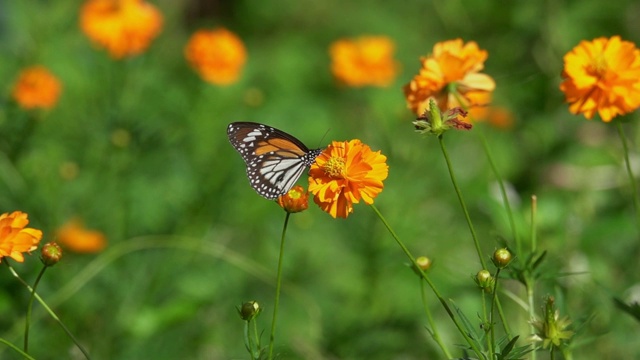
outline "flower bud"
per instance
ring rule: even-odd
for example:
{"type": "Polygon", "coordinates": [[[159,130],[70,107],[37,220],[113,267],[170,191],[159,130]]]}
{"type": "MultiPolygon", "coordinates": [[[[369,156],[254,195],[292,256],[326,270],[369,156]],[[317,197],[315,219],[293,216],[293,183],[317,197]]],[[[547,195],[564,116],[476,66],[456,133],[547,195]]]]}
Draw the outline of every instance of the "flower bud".
{"type": "Polygon", "coordinates": [[[259,305],[256,301],[249,301],[244,303],[239,307],[237,309],[239,314],[242,319],[246,321],[250,321],[257,317],[262,310],[259,305]]]}
{"type": "Polygon", "coordinates": [[[284,195],[280,196],[277,200],[277,202],[283,209],[289,213],[294,213],[303,211],[308,208],[308,192],[304,190],[303,186],[296,185],[291,189],[284,195]]]}
{"type": "Polygon", "coordinates": [[[492,291],[494,284],[495,281],[491,273],[487,270],[484,269],[479,271],[476,275],[475,279],[474,279],[477,285],[486,292],[489,293],[492,291]]]}
{"type": "Polygon", "coordinates": [[[512,255],[510,251],[506,248],[500,248],[502,249],[497,249],[494,253],[492,257],[492,261],[495,266],[500,269],[504,268],[510,263],[512,259],[512,255]]]}
{"type": "Polygon", "coordinates": [[[49,242],[44,245],[41,251],[41,260],[45,266],[52,266],[61,260],[63,253],[61,247],[57,243],[53,242],[49,242]]]}

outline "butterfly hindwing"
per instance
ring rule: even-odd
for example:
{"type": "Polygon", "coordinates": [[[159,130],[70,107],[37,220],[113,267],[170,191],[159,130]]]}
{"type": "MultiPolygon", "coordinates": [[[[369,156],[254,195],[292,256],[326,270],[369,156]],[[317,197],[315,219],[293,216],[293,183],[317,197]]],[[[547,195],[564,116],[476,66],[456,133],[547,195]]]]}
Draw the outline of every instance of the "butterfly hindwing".
{"type": "Polygon", "coordinates": [[[275,199],[279,196],[287,193],[295,184],[306,168],[312,164],[323,149],[309,150],[300,140],[278,129],[262,124],[250,122],[236,122],[228,125],[227,134],[232,145],[240,154],[245,162],[247,170],[247,175],[251,185],[258,194],[268,199],[275,199]]]}

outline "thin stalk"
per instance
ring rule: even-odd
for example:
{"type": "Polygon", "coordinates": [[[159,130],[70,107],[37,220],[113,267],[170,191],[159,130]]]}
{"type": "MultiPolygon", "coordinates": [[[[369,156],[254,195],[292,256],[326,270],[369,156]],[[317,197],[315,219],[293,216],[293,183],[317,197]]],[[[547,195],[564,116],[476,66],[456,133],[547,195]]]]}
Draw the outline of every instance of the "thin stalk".
{"type": "Polygon", "coordinates": [[[274,307],[271,329],[268,360],[273,359],[273,353],[275,336],[276,322],[279,302],[281,285],[282,271],[283,255],[284,251],[285,235],[290,215],[287,211],[285,219],[281,238],[280,249],[278,264],[276,284],[276,291],[274,307]]]}
{"type": "Polygon", "coordinates": [[[494,285],[492,294],[492,298],[490,310],[489,314],[490,328],[490,345],[491,343],[490,352],[490,360],[495,358],[494,348],[495,338],[494,313],[495,305],[497,301],[497,293],[499,278],[500,268],[498,268],[494,277],[494,285]]]}
{"type": "Polygon", "coordinates": [[[419,273],[421,277],[425,280],[440,302],[449,316],[452,320],[460,333],[479,359],[484,358],[480,350],[468,335],[459,322],[451,309],[424,271],[420,268],[415,259],[408,249],[400,239],[374,204],[372,204],[371,207],[385,226],[396,242],[401,248],[407,257],[410,259],[411,263],[419,273]]]}
{"type": "Polygon", "coordinates": [[[452,357],[447,347],[443,342],[437,329],[437,327],[429,309],[426,297],[426,291],[423,279],[419,279],[420,283],[421,291],[421,296],[424,309],[429,323],[431,327],[432,335],[434,340],[448,359],[451,359],[452,357]]]}
{"type": "Polygon", "coordinates": [[[501,305],[500,299],[498,296],[496,299],[496,306],[503,325],[503,328],[508,339],[511,340],[512,338],[511,332],[505,317],[502,306],[501,305]]]}
{"type": "Polygon", "coordinates": [[[485,339],[487,348],[490,355],[490,359],[493,359],[493,347],[490,336],[486,335],[487,329],[486,331],[486,326],[489,326],[489,332],[492,326],[490,317],[488,314],[486,303],[486,299],[485,290],[481,289],[482,310],[483,322],[483,331],[485,332],[485,339]]]}
{"type": "MultiPolygon", "coordinates": [[[[536,224],[537,218],[537,196],[532,194],[531,199],[531,254],[535,253],[537,249],[537,228],[536,224]]],[[[528,307],[530,322],[535,319],[534,292],[535,291],[533,282],[528,275],[525,279],[525,283],[527,295],[528,307]]],[[[537,352],[532,350],[531,355],[531,360],[536,360],[537,356],[537,352]]],[[[534,323],[530,323],[530,328],[531,334],[534,334],[536,330],[533,324],[534,323]]]]}
{"type": "Polygon", "coordinates": [[[73,334],[69,330],[66,326],[55,313],[39,295],[34,291],[32,289],[30,285],[20,277],[7,261],[5,261],[6,266],[7,266],[14,277],[20,282],[30,291],[34,294],[33,295],[54,320],[56,321],[78,348],[82,352],[86,359],[90,360],[90,356],[88,353],[73,334]]]}
{"type": "Polygon", "coordinates": [[[472,236],[477,253],[483,269],[487,269],[486,262],[485,262],[475,230],[461,192],[458,186],[453,170],[452,165],[447,152],[443,139],[441,134],[438,138],[442,152],[446,162],[452,183],[459,200],[460,204],[462,208],[470,231],[472,236]]]}
{"type": "Polygon", "coordinates": [[[257,352],[256,359],[260,359],[262,351],[260,343],[260,338],[258,334],[257,322],[255,319],[251,322],[253,323],[253,328],[254,336],[256,347],[257,352]]]}
{"type": "Polygon", "coordinates": [[[615,121],[617,128],[619,137],[620,137],[623,146],[625,162],[627,172],[632,190],[633,196],[633,202],[635,210],[636,216],[636,226],[640,229],[640,203],[639,203],[637,186],[635,178],[633,174],[630,162],[629,153],[626,137],[625,137],[622,125],[620,121],[615,121]]]}
{"type": "Polygon", "coordinates": [[[2,338],[0,338],[0,343],[2,343],[6,345],[17,352],[25,358],[25,359],[30,360],[36,360],[28,354],[12,343],[2,338]]]}
{"type": "Polygon", "coordinates": [[[35,296],[36,289],[48,266],[44,265],[37,277],[31,290],[31,295],[29,299],[25,321],[24,343],[23,348],[25,353],[28,353],[28,344],[30,324],[31,317],[33,304],[35,296]]]}

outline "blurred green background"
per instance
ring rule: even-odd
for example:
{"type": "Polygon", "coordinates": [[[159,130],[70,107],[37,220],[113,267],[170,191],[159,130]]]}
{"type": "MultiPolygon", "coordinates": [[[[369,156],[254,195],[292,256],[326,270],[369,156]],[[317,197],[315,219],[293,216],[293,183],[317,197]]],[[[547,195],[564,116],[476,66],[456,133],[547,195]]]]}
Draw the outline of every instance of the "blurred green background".
{"type": "MultiPolygon", "coordinates": [[[[419,56],[428,54],[436,42],[457,38],[476,42],[490,54],[484,70],[497,81],[494,104],[511,110],[515,125],[507,131],[479,123],[472,132],[447,133],[445,139],[484,251],[488,254],[511,233],[478,134],[486,136],[499,169],[512,191],[512,203],[523,239],[530,233],[530,195],[538,195],[538,242],[547,251],[549,274],[577,272],[581,274],[542,281],[535,298],[540,306],[545,295],[555,294],[562,314],[572,317],[578,332],[573,344],[575,359],[630,359],[640,357],[640,343],[635,339],[640,323],[613,308],[612,295],[629,301],[635,286],[637,296],[640,252],[629,184],[624,169],[622,148],[614,126],[570,114],[559,87],[563,55],[583,40],[616,35],[638,44],[640,5],[637,1],[353,1],[153,1],[164,15],[163,31],[144,54],[117,62],[91,44],[78,27],[79,1],[0,1],[0,82],[3,100],[0,106],[0,212],[27,211],[32,226],[45,231],[44,241],[53,240],[55,229],[72,216],[82,216],[88,227],[105,232],[110,244],[103,253],[92,255],[69,254],[46,274],[39,291],[96,359],[248,359],[242,340],[242,323],[234,307],[255,299],[266,309],[259,319],[263,342],[268,343],[279,241],[285,213],[274,203],[261,198],[248,186],[243,163],[226,138],[226,126],[233,121],[260,121],[291,133],[313,148],[337,140],[359,139],[387,156],[390,172],[376,205],[415,255],[428,255],[435,261],[431,276],[445,298],[454,299],[472,321],[481,310],[480,297],[471,277],[481,268],[436,139],[415,134],[401,89],[419,69],[419,56]],[[364,35],[386,35],[394,40],[402,70],[394,84],[385,88],[349,88],[337,85],[330,72],[329,45],[337,39],[364,35]],[[223,26],[241,36],[249,53],[240,82],[223,88],[204,83],[183,59],[183,47],[195,29],[223,26]],[[23,112],[10,98],[11,87],[22,67],[44,64],[62,81],[64,89],[58,106],[46,113],[23,112]],[[77,166],[77,176],[69,179],[60,174],[66,163],[77,166]],[[114,133],[131,137],[124,145],[113,141],[114,133]],[[37,116],[34,129],[24,129],[31,116],[37,116]]],[[[312,204],[307,212],[293,215],[288,229],[276,351],[282,359],[434,359],[442,357],[425,328],[418,278],[405,266],[406,258],[370,208],[361,203],[347,220],[335,220],[312,204]]],[[[0,337],[19,343],[28,293],[5,269],[0,276],[0,337]]],[[[59,327],[36,304],[31,349],[37,359],[82,358],[59,327]]],[[[431,308],[449,346],[463,342],[441,307],[431,295],[431,308]]],[[[504,297],[505,310],[516,332],[528,338],[527,314],[518,304],[504,297]]],[[[636,114],[625,117],[633,164],[638,164],[636,114]]],[[[31,282],[40,268],[34,254],[24,264],[13,264],[21,275],[31,282]]],[[[506,282],[504,286],[520,296],[524,292],[519,284],[506,282]]],[[[3,346],[0,358],[20,358],[3,346]]]]}

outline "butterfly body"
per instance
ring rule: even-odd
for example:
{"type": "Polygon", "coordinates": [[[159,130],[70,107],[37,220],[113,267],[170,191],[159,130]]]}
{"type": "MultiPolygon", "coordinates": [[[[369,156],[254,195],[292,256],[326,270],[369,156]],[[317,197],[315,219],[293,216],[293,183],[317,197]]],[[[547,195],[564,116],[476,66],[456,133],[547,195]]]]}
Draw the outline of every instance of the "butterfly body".
{"type": "Polygon", "coordinates": [[[298,139],[278,129],[262,124],[250,122],[235,122],[228,125],[227,134],[232,145],[240,154],[245,162],[247,174],[250,184],[259,195],[271,200],[287,193],[295,184],[307,167],[311,165],[323,149],[315,149],[311,150],[298,139]]]}

